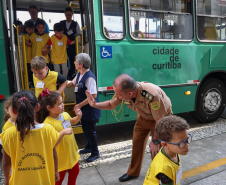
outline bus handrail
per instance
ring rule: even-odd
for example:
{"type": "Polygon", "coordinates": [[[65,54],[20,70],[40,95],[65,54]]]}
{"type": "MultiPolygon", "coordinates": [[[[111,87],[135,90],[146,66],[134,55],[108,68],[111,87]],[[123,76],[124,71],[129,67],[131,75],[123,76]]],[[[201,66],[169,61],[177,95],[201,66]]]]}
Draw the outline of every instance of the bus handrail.
{"type": "Polygon", "coordinates": [[[22,40],[22,44],[23,56],[24,70],[25,85],[25,90],[29,90],[29,86],[28,75],[27,65],[26,50],[25,37],[23,34],[22,40]]]}
{"type": "Polygon", "coordinates": [[[191,15],[191,13],[176,12],[172,11],[157,10],[149,9],[137,9],[131,8],[128,10],[132,11],[130,10],[134,11],[143,12],[153,12],[160,13],[171,14],[186,15],[191,15]]]}
{"type": "Polygon", "coordinates": [[[87,26],[87,25],[83,27],[82,30],[82,54],[83,52],[83,47],[84,41],[83,37],[84,33],[83,35],[84,30],[87,26]]]}
{"type": "Polygon", "coordinates": [[[19,61],[20,67],[21,79],[22,85],[22,89],[24,89],[23,73],[22,71],[21,58],[20,48],[19,37],[19,30],[18,29],[20,28],[14,24],[13,23],[14,28],[18,31],[17,32],[16,31],[17,35],[18,49],[19,61]]]}

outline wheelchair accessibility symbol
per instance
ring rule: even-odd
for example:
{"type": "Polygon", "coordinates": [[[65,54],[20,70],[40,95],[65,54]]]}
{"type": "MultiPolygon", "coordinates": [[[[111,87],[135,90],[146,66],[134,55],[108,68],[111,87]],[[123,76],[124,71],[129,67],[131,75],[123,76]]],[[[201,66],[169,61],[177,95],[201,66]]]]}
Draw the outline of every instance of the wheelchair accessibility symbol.
{"type": "Polygon", "coordinates": [[[100,46],[100,50],[101,58],[112,58],[112,46],[100,46]]]}

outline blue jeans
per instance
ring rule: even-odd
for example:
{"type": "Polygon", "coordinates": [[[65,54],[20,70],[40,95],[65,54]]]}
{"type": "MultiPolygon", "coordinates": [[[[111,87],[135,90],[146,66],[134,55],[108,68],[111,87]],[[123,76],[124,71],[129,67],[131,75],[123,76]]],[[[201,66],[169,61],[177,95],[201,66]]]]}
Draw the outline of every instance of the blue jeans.
{"type": "Polygon", "coordinates": [[[97,120],[91,121],[81,120],[83,131],[86,137],[87,141],[85,148],[86,149],[91,150],[91,155],[95,156],[99,154],[98,147],[98,143],[97,136],[95,128],[97,120]]]}

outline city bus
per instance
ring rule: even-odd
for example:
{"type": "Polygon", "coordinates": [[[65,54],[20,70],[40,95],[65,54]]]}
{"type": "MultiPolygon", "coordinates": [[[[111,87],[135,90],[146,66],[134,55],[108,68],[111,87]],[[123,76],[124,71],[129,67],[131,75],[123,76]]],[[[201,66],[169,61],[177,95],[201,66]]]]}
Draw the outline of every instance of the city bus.
{"type": "MultiPolygon", "coordinates": [[[[0,94],[1,110],[3,109],[3,101],[11,94],[17,91],[30,89],[26,86],[27,78],[23,57],[20,50],[17,31],[13,22],[18,19],[18,11],[26,11],[31,3],[37,6],[43,14],[48,13],[48,17],[42,17],[48,23],[58,13],[64,14],[65,7],[70,6],[74,9],[75,14],[80,16],[80,20],[82,32],[82,36],[75,35],[76,39],[76,53],[84,52],[89,54],[92,60],[91,70],[97,77],[98,96],[100,101],[110,100],[114,96],[113,81],[119,74],[126,73],[132,76],[138,82],[150,82],[161,87],[172,101],[173,114],[188,112],[196,119],[202,122],[211,122],[217,120],[225,109],[226,97],[226,1],[222,0],[119,0],[76,0],[72,1],[58,0],[35,0],[31,2],[26,0],[1,0],[0,29],[0,50],[1,54],[0,73],[1,85],[0,94]]],[[[124,104],[112,111],[102,110],[102,115],[97,125],[102,125],[135,120],[137,115],[124,104]]],[[[72,113],[73,107],[76,103],[73,89],[65,88],[66,99],[65,104],[68,111],[72,113]]],[[[1,111],[0,118],[4,117],[1,111]]]]}

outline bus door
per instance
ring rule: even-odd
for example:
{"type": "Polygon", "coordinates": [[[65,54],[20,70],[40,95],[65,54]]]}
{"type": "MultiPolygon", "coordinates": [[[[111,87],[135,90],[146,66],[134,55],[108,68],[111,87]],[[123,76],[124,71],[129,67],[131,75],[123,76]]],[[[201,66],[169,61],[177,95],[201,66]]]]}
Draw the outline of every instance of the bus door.
{"type": "MultiPolygon", "coordinates": [[[[19,39],[18,34],[18,29],[16,25],[14,23],[16,19],[16,0],[10,0],[8,1],[8,5],[9,31],[9,36],[11,60],[11,65],[10,67],[13,73],[14,81],[12,84],[8,84],[11,86],[15,87],[15,91],[19,91],[24,89],[24,77],[22,69],[22,65],[21,58],[18,56],[22,53],[20,53],[20,48],[18,44],[19,43],[18,40],[19,39]]],[[[7,35],[4,36],[7,37],[7,35]]]]}

